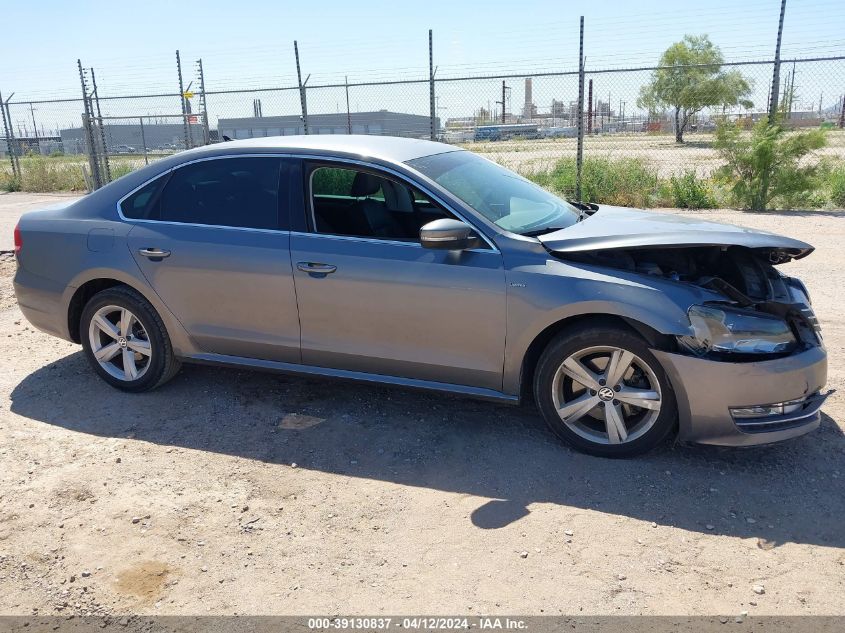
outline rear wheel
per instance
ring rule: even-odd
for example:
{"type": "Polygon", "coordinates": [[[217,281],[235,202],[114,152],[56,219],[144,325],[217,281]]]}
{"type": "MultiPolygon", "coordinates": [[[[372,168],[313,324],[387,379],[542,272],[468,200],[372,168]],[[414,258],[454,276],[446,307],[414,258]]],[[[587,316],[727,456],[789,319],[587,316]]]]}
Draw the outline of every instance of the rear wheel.
{"type": "Polygon", "coordinates": [[[548,425],[557,436],[583,452],[606,457],[625,457],[644,453],[662,442],[674,427],[677,415],[675,398],[664,371],[641,337],[623,328],[609,327],[581,327],[563,333],[551,342],[540,359],[535,376],[535,399],[548,425]]]}
{"type": "Polygon", "coordinates": [[[80,323],[80,336],[86,356],[97,374],[111,385],[124,391],[139,392],[155,388],[173,377],[180,367],[179,361],[174,357],[169,337],[161,319],[151,304],[140,294],[128,287],[119,286],[104,290],[92,297],[83,311],[80,323]]]}

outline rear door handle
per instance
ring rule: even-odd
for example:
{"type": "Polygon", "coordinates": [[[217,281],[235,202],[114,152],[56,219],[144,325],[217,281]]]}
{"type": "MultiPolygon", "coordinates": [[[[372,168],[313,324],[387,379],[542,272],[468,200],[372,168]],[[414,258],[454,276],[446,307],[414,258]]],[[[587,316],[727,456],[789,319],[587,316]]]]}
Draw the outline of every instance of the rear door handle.
{"type": "Polygon", "coordinates": [[[297,269],[303,272],[305,272],[313,276],[323,277],[336,271],[337,267],[333,265],[313,262],[297,262],[297,269]]]}
{"type": "Polygon", "coordinates": [[[169,250],[165,250],[156,248],[143,248],[139,249],[139,253],[144,256],[153,260],[159,260],[167,257],[171,254],[169,250]]]}

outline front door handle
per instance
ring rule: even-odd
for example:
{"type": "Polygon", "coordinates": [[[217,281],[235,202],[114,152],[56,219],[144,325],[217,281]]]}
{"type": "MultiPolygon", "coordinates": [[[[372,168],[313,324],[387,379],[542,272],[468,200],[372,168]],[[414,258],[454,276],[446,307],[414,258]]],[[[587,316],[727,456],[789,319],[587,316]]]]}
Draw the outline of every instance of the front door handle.
{"type": "Polygon", "coordinates": [[[333,265],[313,262],[297,262],[297,269],[303,272],[305,272],[313,276],[324,277],[327,275],[336,271],[337,267],[333,265]]]}
{"type": "Polygon", "coordinates": [[[156,248],[143,248],[139,249],[139,253],[144,256],[153,260],[159,260],[167,257],[171,254],[169,250],[165,250],[156,248]]]}

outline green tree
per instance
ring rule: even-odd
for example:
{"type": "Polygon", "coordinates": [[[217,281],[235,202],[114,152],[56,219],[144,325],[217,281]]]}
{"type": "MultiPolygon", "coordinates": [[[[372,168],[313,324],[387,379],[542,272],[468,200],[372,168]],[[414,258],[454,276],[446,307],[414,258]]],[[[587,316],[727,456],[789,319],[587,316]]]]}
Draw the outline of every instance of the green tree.
{"type": "Polygon", "coordinates": [[[751,92],[751,83],[737,71],[722,71],[721,66],[724,60],[720,49],[712,43],[707,35],[695,36],[686,35],[683,40],[672,45],[661,56],[658,69],[653,72],[650,82],[642,88],[637,102],[639,107],[648,109],[652,114],[670,108],[674,110],[676,141],[683,144],[683,135],[694,115],[706,107],[742,105],[748,109],[753,104],[745,98],[751,92]]]}
{"type": "Polygon", "coordinates": [[[716,178],[729,186],[733,198],[739,206],[753,210],[765,210],[775,198],[788,206],[799,203],[813,192],[818,166],[811,164],[800,165],[800,160],[815,150],[822,148],[826,144],[825,132],[820,129],[803,132],[787,132],[777,118],[772,126],[766,117],[755,124],[750,134],[742,130],[739,124],[723,121],[718,124],[714,146],[726,163],[716,171],[716,178]]]}

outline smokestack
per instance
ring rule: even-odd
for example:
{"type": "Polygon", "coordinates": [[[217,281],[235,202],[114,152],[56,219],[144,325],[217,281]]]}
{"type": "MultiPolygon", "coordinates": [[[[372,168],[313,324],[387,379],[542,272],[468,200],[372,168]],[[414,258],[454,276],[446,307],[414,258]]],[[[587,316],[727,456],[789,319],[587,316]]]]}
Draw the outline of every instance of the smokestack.
{"type": "Polygon", "coordinates": [[[529,119],[533,118],[534,107],[533,103],[532,86],[532,78],[525,78],[525,99],[523,111],[523,117],[529,119]]]}

